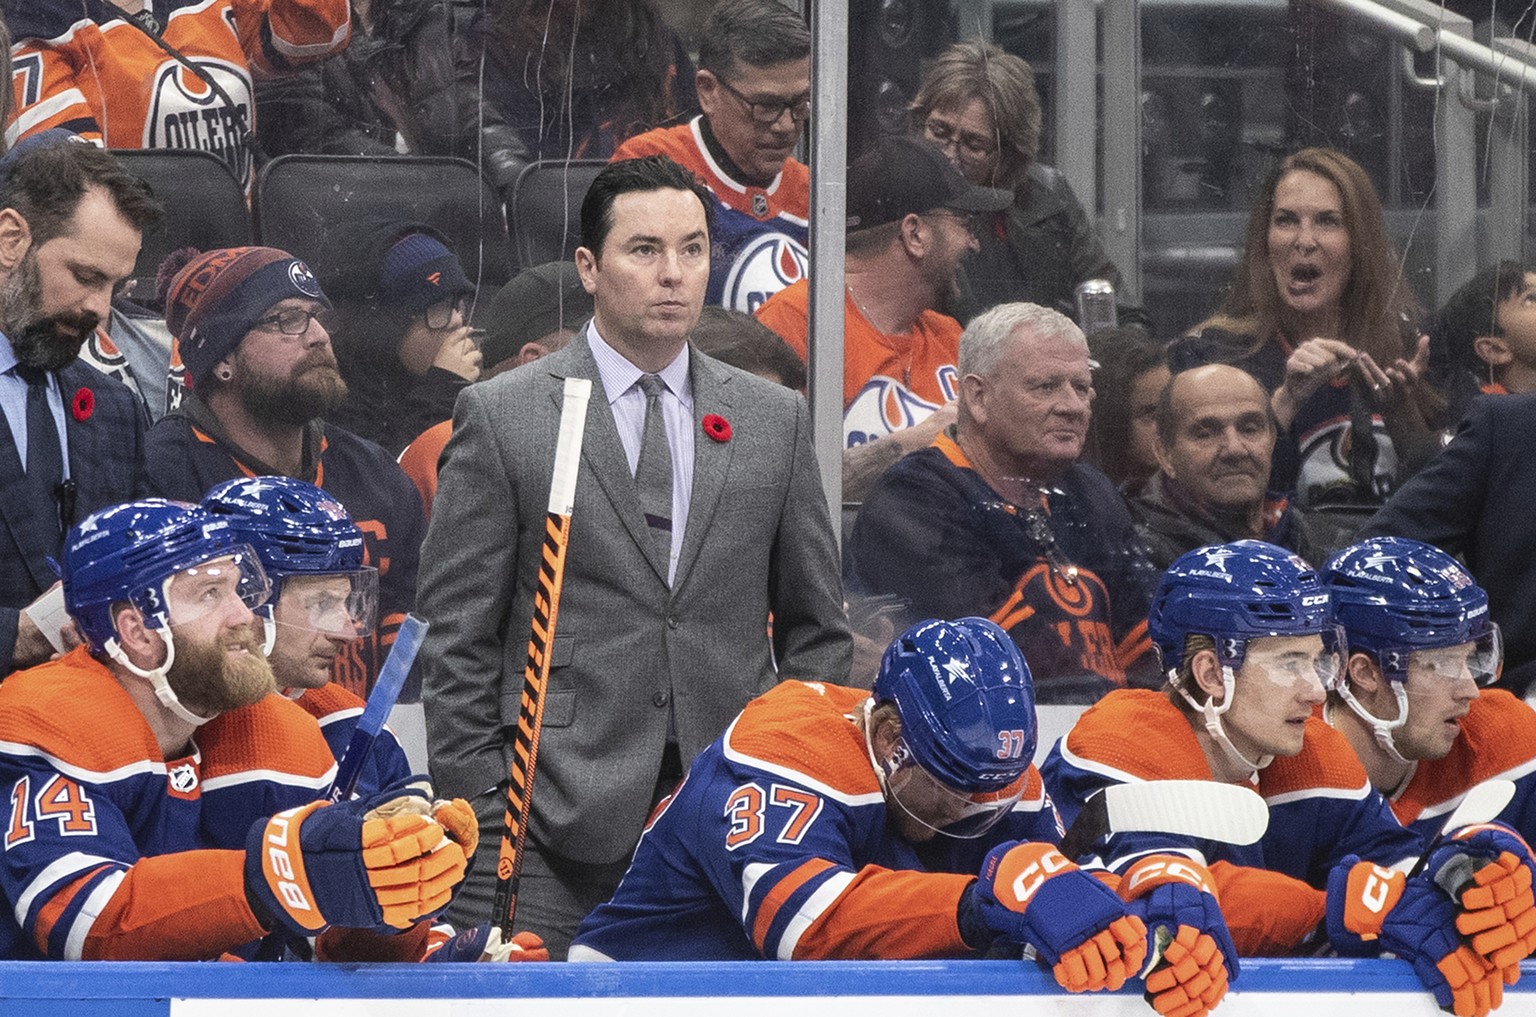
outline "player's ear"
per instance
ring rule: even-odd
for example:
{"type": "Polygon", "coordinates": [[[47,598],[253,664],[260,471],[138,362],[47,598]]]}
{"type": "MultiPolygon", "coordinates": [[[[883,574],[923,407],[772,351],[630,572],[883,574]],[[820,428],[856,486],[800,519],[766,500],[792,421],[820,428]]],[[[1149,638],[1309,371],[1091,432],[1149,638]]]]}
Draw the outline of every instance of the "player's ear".
{"type": "Polygon", "coordinates": [[[1214,649],[1201,649],[1194,654],[1190,661],[1190,667],[1196,686],[1208,696],[1210,703],[1219,704],[1224,700],[1226,690],[1221,666],[1214,649]]]}
{"type": "Polygon", "coordinates": [[[16,210],[12,208],[0,209],[0,271],[12,271],[17,267],[31,246],[32,236],[29,225],[24,217],[16,210]]]}
{"type": "Polygon", "coordinates": [[[1368,695],[1374,693],[1385,687],[1385,679],[1378,664],[1365,653],[1351,653],[1347,666],[1347,675],[1352,692],[1368,695]]]}
{"type": "Polygon", "coordinates": [[[165,644],[159,633],[146,624],[141,612],[127,601],[112,605],[114,625],[117,632],[119,645],[135,665],[146,669],[158,666],[163,662],[165,654],[165,644]]]}

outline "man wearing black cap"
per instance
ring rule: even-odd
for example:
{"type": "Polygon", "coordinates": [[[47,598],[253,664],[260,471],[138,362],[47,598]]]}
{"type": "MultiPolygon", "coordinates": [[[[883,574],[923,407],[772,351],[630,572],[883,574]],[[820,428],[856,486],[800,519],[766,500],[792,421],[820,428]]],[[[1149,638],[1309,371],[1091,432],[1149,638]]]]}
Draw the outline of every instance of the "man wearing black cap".
{"type": "MultiPolygon", "coordinates": [[[[953,421],[960,323],[939,311],[953,294],[961,258],[978,246],[970,224],[971,216],[1004,209],[1011,199],[1006,191],[969,184],[938,148],[920,141],[894,137],[883,139],[850,166],[848,176],[846,262],[844,423],[846,448],[861,450],[844,458],[844,496],[859,501],[877,476],[904,454],[926,446],[941,427],[953,421]]],[[[807,353],[808,282],[803,280],[773,296],[756,312],[759,319],[780,334],[803,358],[807,353]]]]}
{"type": "Polygon", "coordinates": [[[266,247],[240,247],[201,252],[174,274],[166,294],[166,323],[177,340],[191,390],[179,408],[149,429],[147,470],[153,494],[196,502],[215,484],[242,476],[275,475],[295,477],[321,487],[343,504],[365,536],[367,563],[378,569],[380,601],[377,633],[352,645],[335,660],[334,681],[365,697],[400,623],[413,604],[419,547],[425,529],[420,500],[414,487],[389,454],[375,444],[323,420],[346,393],[326,328],[332,305],[305,263],[283,251],[266,247]]]}
{"type": "Polygon", "coordinates": [[[143,232],[159,221],[160,209],[142,183],[102,149],[53,137],[25,141],[0,162],[0,442],[0,676],[46,660],[55,650],[35,621],[50,614],[45,602],[26,612],[57,580],[46,559],[59,554],[64,528],[90,512],[143,494],[144,433],[149,421],[143,403],[126,388],[78,359],[83,344],[109,312],[112,289],[133,270],[143,232]]]}

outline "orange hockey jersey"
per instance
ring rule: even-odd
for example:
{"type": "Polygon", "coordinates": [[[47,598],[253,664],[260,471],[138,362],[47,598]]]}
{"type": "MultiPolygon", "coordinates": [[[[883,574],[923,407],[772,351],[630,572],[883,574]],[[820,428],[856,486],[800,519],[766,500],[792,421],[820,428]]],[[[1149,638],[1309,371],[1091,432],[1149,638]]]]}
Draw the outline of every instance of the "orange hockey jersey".
{"type": "Polygon", "coordinates": [[[349,39],[350,19],[348,0],[154,0],[145,7],[162,26],[159,41],[183,54],[202,76],[187,67],[115,6],[101,0],[5,0],[0,6],[17,41],[12,54],[16,117],[7,130],[8,142],[54,127],[64,128],[111,148],[189,148],[209,151],[224,159],[247,188],[252,182],[252,156],[244,138],[254,130],[253,76],[270,77],[343,51],[349,39]]]}

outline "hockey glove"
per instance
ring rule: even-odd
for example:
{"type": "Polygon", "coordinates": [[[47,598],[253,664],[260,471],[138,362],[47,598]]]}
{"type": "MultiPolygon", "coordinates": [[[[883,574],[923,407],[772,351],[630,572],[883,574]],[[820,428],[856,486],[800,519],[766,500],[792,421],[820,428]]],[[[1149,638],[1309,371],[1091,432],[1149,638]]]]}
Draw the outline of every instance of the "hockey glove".
{"type": "Polygon", "coordinates": [[[1330,874],[1326,896],[1328,938],[1340,953],[1358,955],[1371,952],[1372,947],[1387,950],[1410,962],[1423,985],[1431,991],[1439,1005],[1461,1017],[1484,1017],[1502,1001],[1502,974],[1462,942],[1456,928],[1457,904],[1422,872],[1410,879],[1401,873],[1347,856],[1330,874]]]}
{"type": "Polygon", "coordinates": [[[1119,890],[1135,913],[1141,917],[1149,935],[1149,969],[1145,978],[1146,998],[1156,1011],[1169,1017],[1203,1017],[1219,1003],[1240,972],[1237,952],[1215,896],[1210,874],[1204,866],[1180,855],[1162,854],[1142,857],[1127,870],[1119,890]]]}
{"type": "Polygon", "coordinates": [[[1118,988],[1139,971],[1145,956],[1145,930],[1139,918],[1129,915],[1125,904],[1113,890],[1066,858],[1052,845],[1045,843],[1005,842],[993,848],[984,859],[978,881],[969,889],[961,906],[961,927],[966,928],[968,913],[977,917],[994,936],[1033,947],[1052,967],[1057,982],[1071,992],[1118,988]]]}
{"type": "Polygon", "coordinates": [[[1430,878],[1462,906],[1455,927],[1469,939],[1472,949],[1502,971],[1506,985],[1515,985],[1519,975],[1519,962],[1536,950],[1536,900],[1531,889],[1536,863],[1525,840],[1510,827],[1497,823],[1467,825],[1453,832],[1431,851],[1425,868],[1430,878]]]}
{"type": "Polygon", "coordinates": [[[428,962],[494,962],[549,961],[550,955],[541,938],[532,932],[518,932],[507,942],[503,943],[501,929],[486,922],[458,934],[445,942],[430,946],[424,960],[428,962]]]}
{"type": "Polygon", "coordinates": [[[355,928],[406,928],[446,907],[466,871],[465,851],[427,814],[431,807],[419,788],[395,787],[364,798],[329,805],[323,801],[287,810],[254,824],[248,836],[245,872],[246,892],[254,913],[270,928],[276,924],[300,936],[313,936],[333,925],[355,928]]]}

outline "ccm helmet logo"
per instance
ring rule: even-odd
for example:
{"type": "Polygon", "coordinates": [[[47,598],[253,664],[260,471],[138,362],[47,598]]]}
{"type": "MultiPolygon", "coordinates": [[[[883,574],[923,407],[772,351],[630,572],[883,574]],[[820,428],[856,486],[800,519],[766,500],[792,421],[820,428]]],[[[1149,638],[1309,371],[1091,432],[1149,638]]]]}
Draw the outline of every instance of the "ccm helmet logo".
{"type": "Polygon", "coordinates": [[[306,894],[296,881],[297,876],[289,850],[290,819],[296,809],[290,809],[273,817],[267,828],[267,858],[269,874],[275,878],[275,889],[289,910],[313,911],[314,907],[306,894]]]}
{"type": "Polygon", "coordinates": [[[1302,603],[1303,607],[1311,607],[1326,604],[1328,600],[1328,594],[1316,594],[1318,595],[1302,596],[1302,603]]]}

